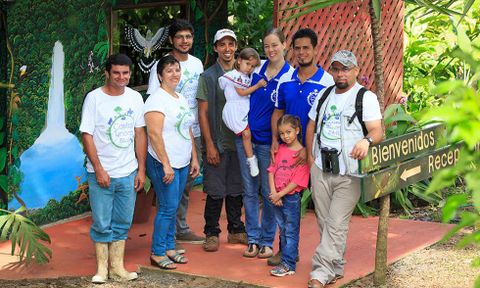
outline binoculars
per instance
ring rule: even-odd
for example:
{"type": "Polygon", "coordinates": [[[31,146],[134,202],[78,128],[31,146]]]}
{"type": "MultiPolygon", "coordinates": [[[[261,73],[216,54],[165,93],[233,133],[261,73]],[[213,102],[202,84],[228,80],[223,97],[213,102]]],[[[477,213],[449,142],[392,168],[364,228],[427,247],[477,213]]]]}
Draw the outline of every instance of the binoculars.
{"type": "Polygon", "coordinates": [[[322,168],[323,172],[335,174],[339,174],[339,154],[337,149],[333,148],[323,147],[325,148],[321,148],[321,152],[322,168]]]}

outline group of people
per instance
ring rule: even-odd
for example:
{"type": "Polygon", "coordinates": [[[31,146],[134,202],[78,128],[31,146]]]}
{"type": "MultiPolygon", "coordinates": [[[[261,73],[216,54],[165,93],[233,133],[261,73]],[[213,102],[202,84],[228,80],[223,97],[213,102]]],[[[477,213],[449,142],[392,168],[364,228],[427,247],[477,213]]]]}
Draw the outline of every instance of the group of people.
{"type": "Polygon", "coordinates": [[[147,101],[143,103],[141,95],[128,87],[131,60],[121,53],[108,57],[105,70],[106,84],[89,93],[85,99],[80,129],[87,158],[88,180],[93,223],[90,232],[96,250],[97,272],[91,282],[104,284],[108,279],[131,280],[138,278],[137,273],[126,271],[123,265],[125,242],[132,220],[136,192],[142,188],[147,174],[151,180],[157,199],[157,213],[154,223],[150,258],[151,264],[167,270],[188,262],[181,242],[202,244],[206,252],[218,251],[220,230],[219,219],[224,201],[227,218],[228,242],[247,245],[243,257],[268,258],[268,263],[274,267],[270,272],[274,277],[295,274],[299,245],[301,192],[310,185],[321,239],[312,260],[313,267],[308,287],[323,287],[343,277],[346,239],[350,217],[360,196],[359,180],[352,176],[358,172],[357,160],[366,156],[370,145],[380,142],[383,138],[380,109],[375,95],[357,83],[359,68],[355,54],[345,50],[336,52],[330,62],[329,73],[316,63],[318,36],[309,28],[297,30],[292,39],[293,54],[297,65],[295,69],[285,60],[286,40],[280,29],[272,28],[262,38],[267,61],[260,60],[258,52],[251,48],[242,49],[237,58],[237,37],[231,29],[218,29],[213,40],[213,49],[218,55],[216,63],[204,71],[200,60],[189,54],[193,43],[194,28],[187,20],[177,19],[170,25],[169,40],[174,49],[159,60],[151,71],[147,101]],[[193,181],[203,164],[203,188],[206,195],[204,237],[196,235],[187,225],[186,214],[193,181]],[[278,226],[280,247],[274,256],[273,243],[278,226]],[[242,207],[245,207],[245,224],[241,221],[242,207]]]}

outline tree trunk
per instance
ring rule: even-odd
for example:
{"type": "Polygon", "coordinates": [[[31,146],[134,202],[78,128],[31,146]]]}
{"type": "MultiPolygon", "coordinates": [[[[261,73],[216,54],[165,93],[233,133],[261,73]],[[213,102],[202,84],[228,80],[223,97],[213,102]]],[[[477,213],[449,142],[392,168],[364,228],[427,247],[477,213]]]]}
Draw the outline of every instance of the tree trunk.
{"type": "MultiPolygon", "coordinates": [[[[387,195],[380,198],[380,211],[378,229],[377,233],[376,252],[375,260],[374,283],[378,286],[386,283],[387,257],[387,249],[388,221],[390,205],[390,195],[387,195]]],[[[372,5],[370,2],[370,8],[371,28],[373,47],[374,51],[375,77],[376,94],[379,102],[382,115],[384,111],[384,81],[383,58],[383,44],[381,40],[381,34],[380,19],[377,19],[372,5]]],[[[384,129],[384,124],[382,120],[382,126],[384,129]]]]}

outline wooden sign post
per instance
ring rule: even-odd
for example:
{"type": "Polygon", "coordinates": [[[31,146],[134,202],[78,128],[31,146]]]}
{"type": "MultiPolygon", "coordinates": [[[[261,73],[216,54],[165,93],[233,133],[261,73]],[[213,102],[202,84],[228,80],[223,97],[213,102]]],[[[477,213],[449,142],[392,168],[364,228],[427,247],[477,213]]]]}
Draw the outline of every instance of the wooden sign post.
{"type": "MultiPolygon", "coordinates": [[[[455,145],[446,145],[445,134],[445,127],[441,125],[434,125],[424,129],[386,140],[378,144],[371,146],[366,157],[359,161],[359,173],[361,193],[361,201],[366,202],[380,198],[381,201],[389,201],[386,195],[415,183],[431,177],[434,172],[453,165],[457,162],[463,142],[455,145]]],[[[386,266],[388,223],[388,211],[380,211],[377,235],[376,261],[374,279],[377,275],[385,275],[386,266]],[[386,260],[377,262],[377,257],[386,260]]]]}

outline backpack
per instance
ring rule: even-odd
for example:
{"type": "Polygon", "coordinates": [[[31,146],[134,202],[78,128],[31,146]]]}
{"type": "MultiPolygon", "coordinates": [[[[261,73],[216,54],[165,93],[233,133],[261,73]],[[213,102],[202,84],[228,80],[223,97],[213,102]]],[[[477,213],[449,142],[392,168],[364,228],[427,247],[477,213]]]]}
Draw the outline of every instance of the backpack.
{"type": "MultiPolygon", "coordinates": [[[[357,117],[362,127],[362,130],[365,137],[368,133],[368,131],[365,124],[363,120],[363,99],[364,95],[367,90],[364,86],[358,92],[356,97],[355,104],[355,111],[353,115],[350,118],[348,123],[350,124],[354,121],[355,117],[357,117]]],[[[335,86],[335,85],[328,87],[322,95],[318,102],[318,104],[316,110],[317,113],[315,121],[315,130],[318,124],[319,116],[320,109],[332,90],[335,86]]]]}

